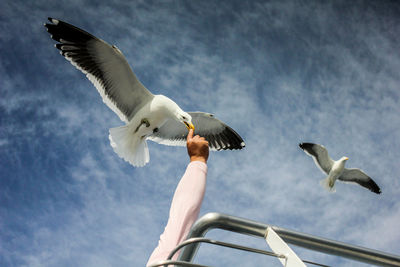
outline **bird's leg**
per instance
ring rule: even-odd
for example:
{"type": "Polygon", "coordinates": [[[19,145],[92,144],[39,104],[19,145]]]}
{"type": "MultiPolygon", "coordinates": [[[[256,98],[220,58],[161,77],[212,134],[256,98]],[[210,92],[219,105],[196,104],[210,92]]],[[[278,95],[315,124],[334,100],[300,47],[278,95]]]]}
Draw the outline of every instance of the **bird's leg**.
{"type": "Polygon", "coordinates": [[[143,119],[142,119],[141,123],[146,125],[146,127],[150,127],[150,122],[145,118],[143,119]]]}
{"type": "Polygon", "coordinates": [[[135,133],[139,130],[140,126],[144,124],[147,126],[145,127],[150,127],[150,123],[149,123],[148,119],[144,118],[141,120],[141,122],[137,127],[134,132],[135,133]]]}

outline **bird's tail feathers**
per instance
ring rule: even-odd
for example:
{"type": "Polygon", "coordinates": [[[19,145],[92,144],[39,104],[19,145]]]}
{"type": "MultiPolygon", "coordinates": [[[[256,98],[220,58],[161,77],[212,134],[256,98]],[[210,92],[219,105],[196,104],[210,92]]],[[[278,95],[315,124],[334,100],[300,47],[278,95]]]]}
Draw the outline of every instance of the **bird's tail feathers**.
{"type": "Polygon", "coordinates": [[[333,183],[329,178],[328,176],[327,178],[325,178],[321,180],[320,181],[320,185],[327,190],[332,193],[336,192],[335,184],[334,180],[333,183]]]}
{"type": "Polygon", "coordinates": [[[110,143],[116,153],[122,158],[126,161],[137,167],[141,167],[147,164],[150,158],[147,144],[146,139],[141,137],[134,134],[129,131],[130,128],[129,125],[122,126],[109,129],[109,137],[110,143]]]}

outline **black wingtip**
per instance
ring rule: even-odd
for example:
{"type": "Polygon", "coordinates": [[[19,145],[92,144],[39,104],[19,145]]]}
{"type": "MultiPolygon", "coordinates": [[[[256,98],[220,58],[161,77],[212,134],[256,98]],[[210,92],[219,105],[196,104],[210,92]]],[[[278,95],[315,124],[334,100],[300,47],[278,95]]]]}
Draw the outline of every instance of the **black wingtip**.
{"type": "Polygon", "coordinates": [[[58,24],[59,21],[50,17],[48,17],[48,20],[52,23],[44,23],[44,27],[48,28],[47,29],[48,32],[49,30],[49,28],[53,26],[58,24]]]}
{"type": "Polygon", "coordinates": [[[377,189],[371,190],[373,192],[377,194],[381,194],[382,192],[380,188],[378,186],[377,189]]]}
{"type": "Polygon", "coordinates": [[[312,147],[316,144],[312,143],[299,143],[299,147],[304,150],[308,150],[313,148],[312,147]]]}
{"type": "MultiPolygon", "coordinates": [[[[225,129],[221,132],[219,138],[225,139],[224,140],[225,145],[222,145],[220,149],[225,150],[240,150],[244,148],[245,147],[245,143],[241,136],[234,130],[230,127],[226,125],[225,124],[225,129]]],[[[210,140],[214,139],[216,138],[212,138],[210,140]]]]}
{"type": "Polygon", "coordinates": [[[379,195],[382,193],[381,190],[375,191],[377,190],[371,190],[371,192],[372,192],[379,195]]]}
{"type": "Polygon", "coordinates": [[[379,186],[377,185],[375,181],[370,178],[366,185],[363,186],[365,186],[372,192],[377,194],[381,194],[382,192],[379,186]]]}
{"type": "Polygon", "coordinates": [[[58,24],[60,21],[60,20],[49,17],[48,16],[48,20],[52,23],[54,24],[58,24]]]}

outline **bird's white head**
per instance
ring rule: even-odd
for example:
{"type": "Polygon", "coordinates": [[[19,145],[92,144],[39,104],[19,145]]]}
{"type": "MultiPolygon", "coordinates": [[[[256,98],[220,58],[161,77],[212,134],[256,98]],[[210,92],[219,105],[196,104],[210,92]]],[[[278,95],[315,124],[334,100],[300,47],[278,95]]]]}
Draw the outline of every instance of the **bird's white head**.
{"type": "Polygon", "coordinates": [[[350,158],[347,157],[343,157],[342,156],[341,161],[346,161],[350,158]]]}
{"type": "Polygon", "coordinates": [[[188,129],[188,130],[193,129],[194,131],[194,126],[192,122],[192,118],[191,115],[186,112],[185,112],[173,101],[167,97],[162,95],[158,95],[154,98],[157,99],[157,105],[162,106],[164,112],[179,122],[183,123],[188,129]]]}
{"type": "Polygon", "coordinates": [[[178,121],[182,122],[186,126],[188,130],[192,129],[194,130],[195,128],[192,122],[192,119],[191,115],[181,110],[177,112],[176,117],[178,121]]]}

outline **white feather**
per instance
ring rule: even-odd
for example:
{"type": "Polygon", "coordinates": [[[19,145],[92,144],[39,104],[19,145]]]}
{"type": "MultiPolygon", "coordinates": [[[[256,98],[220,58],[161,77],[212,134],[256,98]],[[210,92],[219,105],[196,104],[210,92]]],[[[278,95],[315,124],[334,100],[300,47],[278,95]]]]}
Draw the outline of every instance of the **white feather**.
{"type": "Polygon", "coordinates": [[[138,167],[143,166],[148,163],[150,158],[147,143],[145,138],[142,138],[137,135],[132,134],[130,130],[130,125],[121,126],[109,129],[109,137],[110,143],[115,152],[122,158],[133,165],[138,167]]]}

